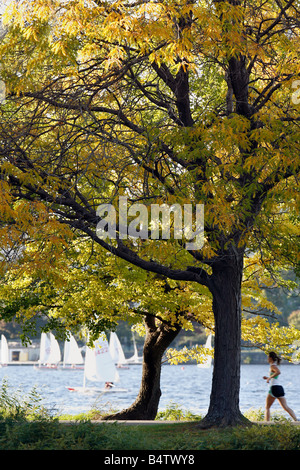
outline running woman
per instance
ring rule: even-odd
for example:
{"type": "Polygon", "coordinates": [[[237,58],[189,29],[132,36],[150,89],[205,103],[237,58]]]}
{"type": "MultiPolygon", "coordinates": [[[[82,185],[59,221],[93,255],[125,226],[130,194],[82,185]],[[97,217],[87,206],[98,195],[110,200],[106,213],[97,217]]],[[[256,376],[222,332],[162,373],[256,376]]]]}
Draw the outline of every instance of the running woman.
{"type": "Polygon", "coordinates": [[[266,421],[270,421],[270,408],[276,398],[278,400],[285,411],[291,416],[294,421],[298,421],[292,409],[288,407],[286,400],[284,397],[285,393],[283,388],[278,378],[281,372],[280,373],[279,365],[281,361],[280,357],[274,352],[270,352],[268,356],[268,361],[270,365],[270,372],[269,376],[262,377],[271,385],[268,393],[266,401],[265,418],[266,421]]]}

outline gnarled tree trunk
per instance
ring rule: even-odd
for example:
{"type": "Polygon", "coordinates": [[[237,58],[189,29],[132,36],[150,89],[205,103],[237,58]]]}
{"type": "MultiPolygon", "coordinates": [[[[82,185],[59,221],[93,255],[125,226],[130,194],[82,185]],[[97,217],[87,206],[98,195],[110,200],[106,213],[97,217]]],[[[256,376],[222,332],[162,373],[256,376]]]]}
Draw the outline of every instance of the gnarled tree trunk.
{"type": "Polygon", "coordinates": [[[146,334],[143,353],[143,362],[142,379],[139,393],[135,401],[130,407],[112,415],[106,416],[104,420],[154,420],[157,414],[161,393],[160,385],[161,369],[161,364],[163,355],[167,348],[182,329],[178,326],[170,327],[162,323],[158,326],[155,325],[155,317],[146,314],[145,318],[146,334]]]}

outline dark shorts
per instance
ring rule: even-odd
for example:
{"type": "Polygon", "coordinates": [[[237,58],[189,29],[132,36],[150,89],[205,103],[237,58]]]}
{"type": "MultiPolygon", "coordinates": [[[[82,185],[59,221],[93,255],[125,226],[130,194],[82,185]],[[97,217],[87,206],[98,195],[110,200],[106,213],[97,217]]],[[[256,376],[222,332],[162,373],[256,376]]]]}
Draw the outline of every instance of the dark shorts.
{"type": "Polygon", "coordinates": [[[269,394],[274,397],[277,398],[283,397],[285,395],[283,387],[280,385],[274,385],[273,387],[272,385],[269,391],[269,394]]]}

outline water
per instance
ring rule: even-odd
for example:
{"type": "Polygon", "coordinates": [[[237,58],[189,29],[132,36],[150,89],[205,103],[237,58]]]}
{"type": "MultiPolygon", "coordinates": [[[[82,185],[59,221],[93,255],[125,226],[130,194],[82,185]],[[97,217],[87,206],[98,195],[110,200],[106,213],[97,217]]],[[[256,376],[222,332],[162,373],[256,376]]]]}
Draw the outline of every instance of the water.
{"type": "MultiPolygon", "coordinates": [[[[29,394],[35,386],[43,400],[42,404],[46,406],[51,412],[60,414],[64,413],[74,415],[82,412],[86,412],[95,407],[101,410],[120,410],[132,404],[138,393],[140,385],[142,369],[140,365],[131,366],[127,369],[119,369],[120,381],[119,386],[129,390],[124,393],[94,393],[84,394],[76,392],[70,392],[67,387],[80,387],[83,383],[83,370],[65,370],[61,369],[53,370],[37,370],[31,365],[26,366],[9,366],[0,369],[0,385],[4,377],[13,391],[19,389],[25,394],[29,394]]],[[[161,383],[162,395],[159,408],[160,412],[175,403],[179,408],[191,411],[197,414],[205,414],[208,408],[210,395],[212,370],[199,368],[195,365],[176,366],[164,365],[162,369],[161,383]]],[[[241,376],[240,407],[242,411],[263,408],[268,387],[262,376],[268,374],[268,365],[242,365],[241,376]]],[[[300,418],[300,402],[299,398],[300,382],[300,365],[288,365],[281,366],[282,382],[284,386],[288,405],[294,410],[298,418],[300,418]]],[[[276,400],[272,408],[272,412],[282,412],[288,417],[276,400]]]]}

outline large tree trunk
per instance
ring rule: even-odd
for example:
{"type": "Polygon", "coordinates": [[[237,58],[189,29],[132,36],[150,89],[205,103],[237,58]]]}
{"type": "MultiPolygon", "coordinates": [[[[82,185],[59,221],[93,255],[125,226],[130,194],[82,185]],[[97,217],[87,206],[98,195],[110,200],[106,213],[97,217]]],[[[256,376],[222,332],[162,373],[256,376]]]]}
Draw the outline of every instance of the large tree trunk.
{"type": "Polygon", "coordinates": [[[149,315],[145,317],[146,334],[143,353],[143,362],[142,379],[139,393],[134,403],[127,409],[125,409],[118,413],[104,417],[105,420],[154,420],[157,413],[161,394],[160,383],[162,358],[165,351],[180,331],[181,328],[177,326],[172,328],[162,323],[158,326],[155,325],[155,318],[149,315]]]}
{"type": "Polygon", "coordinates": [[[212,281],[213,309],[215,321],[215,331],[214,364],[212,384],[209,409],[207,414],[199,425],[202,427],[208,427],[217,426],[222,427],[242,424],[249,421],[242,416],[239,407],[240,377],[241,326],[241,286],[243,267],[243,250],[240,250],[232,248],[226,255],[213,265],[212,281]]]}

